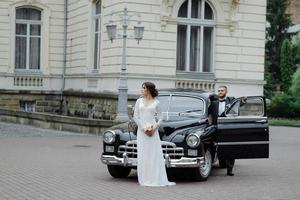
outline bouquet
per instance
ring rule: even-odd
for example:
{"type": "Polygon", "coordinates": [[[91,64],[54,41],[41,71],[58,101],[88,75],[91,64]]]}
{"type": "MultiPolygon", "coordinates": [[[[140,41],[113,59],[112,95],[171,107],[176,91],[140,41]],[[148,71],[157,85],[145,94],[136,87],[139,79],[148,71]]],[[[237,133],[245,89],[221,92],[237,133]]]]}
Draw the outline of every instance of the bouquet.
{"type": "Polygon", "coordinates": [[[153,127],[154,126],[149,123],[146,123],[145,127],[144,128],[144,133],[150,137],[154,134],[153,127]]]}

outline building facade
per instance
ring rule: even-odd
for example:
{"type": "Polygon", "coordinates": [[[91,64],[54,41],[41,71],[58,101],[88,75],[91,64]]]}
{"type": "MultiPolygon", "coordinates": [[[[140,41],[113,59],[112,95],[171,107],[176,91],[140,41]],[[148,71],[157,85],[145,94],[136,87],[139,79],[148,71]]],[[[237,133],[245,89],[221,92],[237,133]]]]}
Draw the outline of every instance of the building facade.
{"type": "Polygon", "coordinates": [[[292,22],[293,24],[298,25],[300,24],[300,1],[298,0],[289,0],[288,14],[289,13],[291,14],[292,22]]]}
{"type": "Polygon", "coordinates": [[[291,18],[292,22],[293,25],[289,27],[287,31],[290,33],[299,33],[300,31],[300,1],[298,0],[289,0],[288,3],[289,3],[288,6],[287,13],[291,14],[291,18]]]}
{"type": "MultiPolygon", "coordinates": [[[[63,92],[68,90],[68,95],[72,95],[72,91],[79,92],[83,95],[89,93],[117,94],[120,72],[122,43],[122,39],[117,39],[112,43],[108,38],[106,31],[106,25],[112,20],[118,27],[118,32],[121,33],[122,29],[119,16],[125,6],[132,15],[128,32],[133,35],[133,28],[139,19],[145,28],[143,39],[138,43],[134,38],[127,38],[127,65],[128,93],[134,95],[140,92],[141,83],[145,81],[154,81],[159,89],[168,88],[194,88],[215,91],[218,85],[228,85],[231,96],[256,95],[262,95],[264,82],[264,58],[266,11],[266,0],[113,0],[2,0],[0,5],[0,88],[3,94],[8,92],[16,94],[53,95],[58,97],[63,92]]],[[[15,107],[21,106],[21,102],[15,103],[15,107]]]]}

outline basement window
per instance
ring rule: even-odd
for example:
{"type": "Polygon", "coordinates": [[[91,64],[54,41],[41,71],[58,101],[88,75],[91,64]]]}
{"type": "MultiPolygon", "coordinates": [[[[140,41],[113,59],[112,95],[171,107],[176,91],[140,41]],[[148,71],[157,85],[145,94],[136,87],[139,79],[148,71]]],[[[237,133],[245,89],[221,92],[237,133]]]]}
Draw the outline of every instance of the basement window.
{"type": "Polygon", "coordinates": [[[35,108],[36,102],[34,101],[25,101],[21,100],[20,103],[20,110],[27,112],[35,112],[35,108]]]}

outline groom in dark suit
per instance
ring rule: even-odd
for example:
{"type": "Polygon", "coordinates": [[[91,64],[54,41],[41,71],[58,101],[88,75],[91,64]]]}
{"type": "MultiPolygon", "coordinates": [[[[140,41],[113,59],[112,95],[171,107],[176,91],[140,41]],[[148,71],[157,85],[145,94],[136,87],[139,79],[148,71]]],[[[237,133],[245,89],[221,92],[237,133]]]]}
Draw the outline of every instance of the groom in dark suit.
{"type": "MultiPolygon", "coordinates": [[[[233,97],[228,97],[227,94],[227,87],[225,86],[219,86],[218,91],[218,99],[212,102],[210,111],[211,115],[211,120],[212,124],[217,125],[217,121],[218,117],[225,117],[225,110],[230,106],[232,102],[235,98],[233,97]]],[[[228,159],[227,161],[226,159],[227,175],[229,176],[233,176],[232,170],[234,165],[235,161],[234,159],[228,159]]]]}

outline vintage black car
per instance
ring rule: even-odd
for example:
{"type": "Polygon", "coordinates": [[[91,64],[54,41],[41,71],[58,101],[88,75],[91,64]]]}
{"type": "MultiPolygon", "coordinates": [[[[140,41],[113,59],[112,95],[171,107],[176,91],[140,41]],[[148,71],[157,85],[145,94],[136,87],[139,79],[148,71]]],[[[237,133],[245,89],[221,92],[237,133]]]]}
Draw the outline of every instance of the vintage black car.
{"type": "MultiPolygon", "coordinates": [[[[181,168],[189,171],[193,178],[200,180],[206,180],[210,175],[213,163],[219,160],[220,167],[226,167],[225,160],[229,158],[234,159],[242,159],[265,158],[269,158],[269,131],[266,113],[266,105],[265,98],[260,96],[255,96],[247,97],[246,103],[239,98],[235,99],[227,109],[224,117],[219,117],[217,125],[212,125],[209,121],[209,107],[216,97],[213,93],[191,90],[180,90],[161,91],[158,97],[162,110],[164,119],[160,126],[159,131],[165,162],[167,168],[181,168]]],[[[103,152],[101,156],[102,163],[107,164],[110,175],[116,178],[120,178],[127,177],[132,169],[136,169],[137,163],[137,147],[136,139],[137,127],[132,118],[129,122],[114,126],[103,133],[103,152]]]]}

